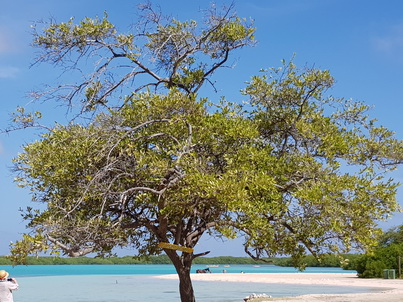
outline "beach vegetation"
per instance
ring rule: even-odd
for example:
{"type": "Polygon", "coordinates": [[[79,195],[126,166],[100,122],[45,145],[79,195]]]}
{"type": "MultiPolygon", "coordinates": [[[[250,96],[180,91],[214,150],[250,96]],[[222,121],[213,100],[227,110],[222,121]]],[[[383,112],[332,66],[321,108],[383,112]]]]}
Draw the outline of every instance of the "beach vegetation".
{"type": "Polygon", "coordinates": [[[141,5],[142,18],[130,33],[120,33],[105,15],[101,18],[86,18],[77,24],[73,18],[63,23],[54,23],[35,28],[33,45],[40,51],[35,63],[49,63],[60,68],[72,83],[56,83],[52,88],[32,94],[40,101],[64,104],[73,118],[65,124],[42,125],[43,115],[20,108],[14,118],[14,129],[33,127],[44,130],[37,141],[26,144],[14,161],[17,184],[32,191],[32,200],[40,206],[27,208],[22,213],[30,231],[12,245],[12,261],[24,263],[27,255],[43,252],[60,253],[64,256],[79,257],[94,253],[101,257],[114,255],[114,247],[132,248],[137,255],[157,255],[164,252],[177,269],[181,302],[195,302],[195,297],[190,276],[192,263],[210,251],[197,251],[197,244],[202,236],[225,238],[243,237],[245,254],[256,260],[289,255],[294,266],[304,267],[303,258],[308,253],[317,255],[373,248],[380,232],[377,223],[398,209],[395,195],[398,184],[384,175],[403,161],[403,143],[395,138],[393,133],[369,117],[369,106],[363,103],[331,96],[329,92],[335,81],[329,71],[309,67],[299,68],[292,62],[282,61],[280,68],[263,69],[253,76],[242,90],[245,104],[221,98],[219,102],[203,91],[202,87],[220,85],[211,79],[218,70],[225,66],[233,52],[255,44],[253,23],[237,16],[232,7],[220,9],[214,6],[205,11],[202,22],[178,20],[164,16],[149,5],[141,5]]]}
{"type": "Polygon", "coordinates": [[[399,264],[401,265],[399,258],[402,259],[403,255],[403,243],[395,244],[394,242],[392,245],[377,248],[374,252],[365,254],[361,256],[355,264],[355,268],[358,272],[358,276],[364,278],[382,278],[384,273],[384,269],[393,269],[397,272],[400,271],[399,264]]]}
{"type": "Polygon", "coordinates": [[[403,225],[399,226],[395,227],[388,230],[380,237],[378,246],[369,252],[361,255],[353,262],[351,267],[357,271],[359,277],[366,278],[383,278],[385,269],[393,269],[397,272],[401,272],[401,263],[403,260],[403,225]]]}

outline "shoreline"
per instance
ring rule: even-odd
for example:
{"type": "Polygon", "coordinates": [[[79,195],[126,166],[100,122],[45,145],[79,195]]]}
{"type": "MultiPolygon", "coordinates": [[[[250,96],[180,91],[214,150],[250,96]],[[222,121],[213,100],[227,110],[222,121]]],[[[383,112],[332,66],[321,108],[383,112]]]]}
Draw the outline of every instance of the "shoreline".
{"type": "MultiPolygon", "coordinates": [[[[300,301],[307,302],[311,301],[352,302],[377,302],[382,301],[395,302],[399,302],[403,301],[403,279],[368,279],[358,278],[355,273],[248,273],[244,274],[240,273],[218,273],[210,274],[191,274],[192,281],[240,282],[244,283],[248,282],[274,284],[303,285],[319,285],[339,286],[343,287],[352,286],[373,288],[379,290],[375,292],[344,294],[312,294],[289,297],[276,297],[263,300],[265,301],[300,301]]],[[[177,275],[160,275],[155,278],[164,279],[178,279],[177,275]]],[[[267,295],[271,295],[268,291],[267,295]]]]}

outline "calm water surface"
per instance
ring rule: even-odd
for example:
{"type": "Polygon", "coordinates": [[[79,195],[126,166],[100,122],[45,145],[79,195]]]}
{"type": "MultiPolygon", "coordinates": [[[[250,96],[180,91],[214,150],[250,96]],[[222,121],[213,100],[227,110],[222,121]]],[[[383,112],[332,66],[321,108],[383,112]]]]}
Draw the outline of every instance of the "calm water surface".
{"type": "MultiPolygon", "coordinates": [[[[174,274],[176,273],[173,265],[166,264],[168,265],[35,265],[25,266],[21,265],[13,267],[11,266],[4,266],[1,268],[8,271],[12,275],[16,277],[27,276],[55,276],[78,275],[151,275],[174,274]]],[[[299,273],[299,271],[294,268],[288,267],[281,267],[273,265],[262,265],[258,266],[248,265],[235,265],[227,266],[221,265],[217,267],[209,267],[213,273],[221,273],[224,269],[229,273],[238,273],[242,272],[249,273],[299,273]]],[[[302,273],[337,273],[356,272],[354,271],[348,271],[337,268],[308,268],[302,273]]],[[[192,270],[193,274],[198,269],[202,269],[206,268],[206,265],[193,265],[192,270]]]]}
{"type": "MultiPolygon", "coordinates": [[[[36,265],[34,266],[4,266],[0,268],[9,271],[11,276],[18,278],[20,289],[14,293],[15,302],[145,302],[175,302],[180,301],[177,280],[166,280],[154,278],[155,275],[168,274],[175,274],[173,265],[36,265]]],[[[213,282],[193,281],[197,302],[242,302],[243,298],[253,293],[264,293],[276,297],[309,294],[331,293],[338,294],[347,293],[370,292],[372,288],[321,286],[289,285],[249,283],[213,282]]],[[[233,265],[226,267],[222,266],[210,268],[213,273],[221,273],[224,268],[229,273],[285,273],[300,273],[294,269],[278,267],[271,265],[263,265],[259,267],[248,265],[233,265]]],[[[339,273],[352,272],[334,268],[309,268],[302,274],[317,273],[339,273]]],[[[199,268],[205,268],[205,265],[194,265],[192,272],[199,268]]]]}

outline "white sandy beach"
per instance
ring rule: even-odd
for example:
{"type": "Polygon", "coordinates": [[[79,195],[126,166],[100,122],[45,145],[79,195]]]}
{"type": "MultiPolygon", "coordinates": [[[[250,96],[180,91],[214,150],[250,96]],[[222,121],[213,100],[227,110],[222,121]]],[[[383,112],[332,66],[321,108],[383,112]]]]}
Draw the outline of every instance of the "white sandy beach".
{"type": "MultiPolygon", "coordinates": [[[[377,302],[381,301],[394,302],[399,302],[403,301],[403,280],[399,279],[367,279],[357,278],[355,273],[249,273],[245,274],[237,273],[218,273],[214,274],[192,274],[192,280],[227,282],[250,282],[280,284],[316,285],[347,286],[353,286],[377,288],[382,289],[378,292],[350,294],[325,294],[305,295],[296,297],[280,298],[271,298],[266,301],[306,301],[353,302],[377,302]]],[[[162,275],[157,278],[170,279],[177,279],[177,275],[162,275]]]]}

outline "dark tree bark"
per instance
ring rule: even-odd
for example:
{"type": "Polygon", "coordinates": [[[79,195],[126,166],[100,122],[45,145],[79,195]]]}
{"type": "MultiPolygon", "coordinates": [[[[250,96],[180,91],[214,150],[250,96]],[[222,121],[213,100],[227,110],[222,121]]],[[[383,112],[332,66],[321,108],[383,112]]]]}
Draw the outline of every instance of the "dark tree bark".
{"type": "Polygon", "coordinates": [[[196,302],[192,283],[190,275],[191,266],[192,266],[193,255],[191,254],[183,253],[180,257],[175,250],[164,250],[174,265],[178,275],[179,279],[179,289],[181,300],[181,302],[196,302]]]}

